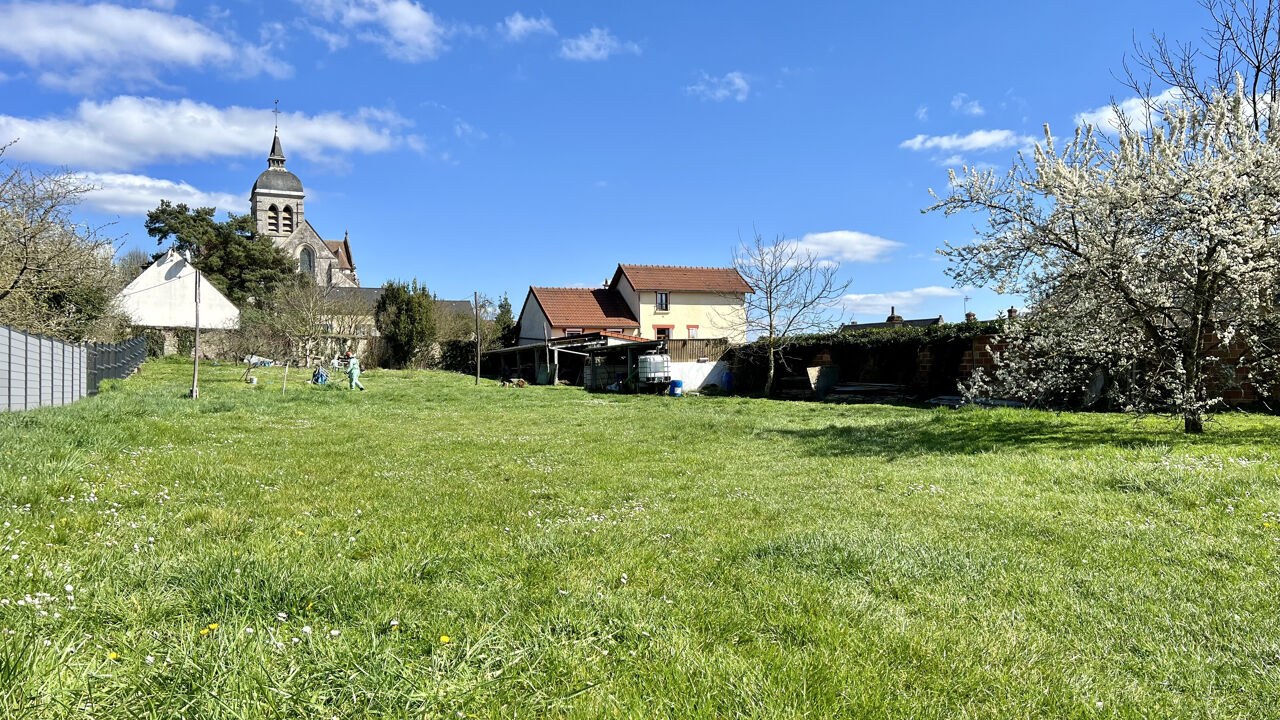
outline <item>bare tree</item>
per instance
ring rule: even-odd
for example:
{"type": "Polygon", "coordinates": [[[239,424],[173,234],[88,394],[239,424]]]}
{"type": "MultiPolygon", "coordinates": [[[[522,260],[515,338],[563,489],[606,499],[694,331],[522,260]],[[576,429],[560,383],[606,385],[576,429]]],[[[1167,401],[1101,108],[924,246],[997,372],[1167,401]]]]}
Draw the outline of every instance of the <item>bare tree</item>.
{"type": "Polygon", "coordinates": [[[286,341],[285,353],[288,360],[295,360],[297,365],[306,365],[314,355],[320,341],[328,332],[335,310],[329,287],[320,286],[304,279],[289,284],[277,291],[272,300],[269,315],[269,322],[279,336],[286,341]]]}
{"type": "Polygon", "coordinates": [[[1139,95],[1143,108],[1138,117],[1126,116],[1113,100],[1113,105],[1121,130],[1139,130],[1151,126],[1169,99],[1205,108],[1212,104],[1218,95],[1233,93],[1237,74],[1243,78],[1244,98],[1252,112],[1254,132],[1261,132],[1268,108],[1280,95],[1280,0],[1199,0],[1210,19],[1198,42],[1190,40],[1178,41],[1153,32],[1146,43],[1135,41],[1133,52],[1124,59],[1120,81],[1139,95]],[[1160,96],[1169,90],[1173,92],[1164,99],[1160,96]]]}
{"type": "MultiPolygon", "coordinates": [[[[71,215],[85,194],[94,189],[80,178],[66,171],[42,172],[0,163],[0,322],[29,330],[78,340],[93,333],[96,322],[109,314],[117,286],[113,266],[114,240],[104,235],[102,229],[76,223],[71,215]]],[[[1,158],[8,145],[0,147],[1,158]]]]}
{"type": "Polygon", "coordinates": [[[848,281],[840,282],[837,277],[840,267],[838,263],[821,259],[798,241],[778,236],[772,244],[767,243],[759,233],[755,232],[753,241],[742,241],[733,256],[733,265],[754,291],[744,299],[745,323],[748,335],[757,335],[767,351],[766,396],[772,393],[778,356],[797,335],[831,329],[836,323],[830,312],[850,285],[848,281]]]}

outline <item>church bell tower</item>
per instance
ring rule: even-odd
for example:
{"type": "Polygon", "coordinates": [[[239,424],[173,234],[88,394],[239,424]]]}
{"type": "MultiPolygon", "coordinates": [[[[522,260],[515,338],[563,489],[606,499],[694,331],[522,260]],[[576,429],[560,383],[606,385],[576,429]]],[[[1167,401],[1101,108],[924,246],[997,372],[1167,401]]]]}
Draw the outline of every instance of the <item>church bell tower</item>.
{"type": "Polygon", "coordinates": [[[268,158],[268,168],[260,174],[253,186],[250,199],[252,211],[258,233],[278,241],[290,237],[302,224],[304,216],[304,189],[301,180],[285,167],[285,159],[277,129],[268,158]]]}

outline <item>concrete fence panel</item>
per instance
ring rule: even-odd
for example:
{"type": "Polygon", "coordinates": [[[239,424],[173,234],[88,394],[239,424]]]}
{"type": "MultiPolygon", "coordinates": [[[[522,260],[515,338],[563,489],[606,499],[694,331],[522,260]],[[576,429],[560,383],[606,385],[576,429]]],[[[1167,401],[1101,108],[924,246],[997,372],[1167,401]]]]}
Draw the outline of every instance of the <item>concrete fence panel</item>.
{"type": "Polygon", "coordinates": [[[101,380],[126,378],[145,360],[146,342],[142,335],[115,345],[71,343],[28,333],[0,325],[0,411],[18,411],[44,407],[68,405],[88,395],[96,394],[101,380]]]}

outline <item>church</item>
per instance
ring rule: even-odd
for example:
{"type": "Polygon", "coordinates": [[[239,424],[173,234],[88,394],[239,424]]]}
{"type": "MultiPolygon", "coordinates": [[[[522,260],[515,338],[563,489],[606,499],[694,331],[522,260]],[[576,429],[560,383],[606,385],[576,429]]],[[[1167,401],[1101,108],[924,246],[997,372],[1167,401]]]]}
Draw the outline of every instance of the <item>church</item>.
{"type": "Polygon", "coordinates": [[[319,287],[356,288],[359,284],[348,235],[341,240],[323,240],[305,216],[304,202],[305,194],[302,181],[285,167],[285,158],[277,129],[268,158],[268,168],[259,175],[252,188],[250,197],[251,207],[258,234],[271,238],[275,244],[297,262],[300,272],[312,276],[319,287]]]}

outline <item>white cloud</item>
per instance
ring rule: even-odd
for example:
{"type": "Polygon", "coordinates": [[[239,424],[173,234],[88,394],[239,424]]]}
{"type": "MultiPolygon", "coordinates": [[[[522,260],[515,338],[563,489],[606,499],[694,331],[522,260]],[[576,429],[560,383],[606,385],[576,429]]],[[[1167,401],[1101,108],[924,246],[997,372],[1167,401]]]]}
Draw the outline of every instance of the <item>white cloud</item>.
{"type": "MultiPolygon", "coordinates": [[[[381,46],[386,54],[393,59],[408,62],[416,62],[436,59],[447,47],[445,40],[447,28],[436,16],[412,0],[296,0],[309,12],[329,22],[333,22],[355,33],[357,38],[381,46]]],[[[331,48],[338,46],[335,42],[339,35],[324,39],[331,48]]]]}
{"type": "MultiPolygon", "coordinates": [[[[1150,99],[1132,97],[1118,103],[1120,111],[1135,130],[1144,130],[1148,128],[1150,118],[1147,113],[1148,101],[1151,105],[1158,119],[1160,109],[1169,104],[1182,101],[1181,91],[1171,88],[1150,99]]],[[[1074,119],[1076,125],[1081,126],[1087,124],[1092,125],[1100,132],[1114,132],[1120,128],[1120,118],[1116,112],[1116,107],[1111,104],[1077,114],[1074,119]]]]}
{"type": "Polygon", "coordinates": [[[39,80],[45,85],[76,91],[95,91],[119,82],[132,88],[159,85],[161,71],[168,69],[190,70],[211,67],[246,75],[264,73],[277,77],[287,77],[293,71],[289,65],[271,56],[267,49],[226,37],[191,19],[145,8],[128,8],[107,4],[39,4],[18,2],[0,6],[0,54],[13,56],[40,73],[39,80]]]}
{"type": "Polygon", "coordinates": [[[943,136],[932,136],[921,134],[902,142],[899,147],[916,151],[929,150],[936,150],[944,152],[953,152],[960,151],[975,152],[1027,147],[1033,145],[1035,141],[1033,137],[1017,134],[1012,130],[977,130],[965,135],[954,134],[943,136]]]}
{"type": "MultiPolygon", "coordinates": [[[[222,108],[190,100],[172,101],[121,95],[106,102],[82,101],[71,115],[35,118],[0,115],[0,139],[21,139],[6,153],[11,159],[97,170],[123,170],[160,162],[182,162],[217,158],[265,156],[270,146],[270,129],[274,121],[270,109],[233,106],[222,108]]],[[[281,115],[282,138],[286,154],[324,161],[334,153],[384,151],[412,143],[412,137],[401,133],[410,122],[392,111],[364,108],[350,115],[334,112],[311,115],[287,113],[281,115]]]]}
{"type": "Polygon", "coordinates": [[[635,42],[622,42],[606,29],[592,28],[589,32],[576,37],[563,40],[559,53],[562,58],[577,61],[600,61],[617,54],[641,54],[641,49],[635,42]]]}
{"type": "Polygon", "coordinates": [[[731,71],[720,77],[713,77],[704,72],[701,72],[699,81],[685,88],[686,94],[698,96],[703,99],[718,102],[732,98],[738,102],[744,102],[748,97],[751,89],[748,80],[740,71],[731,71]]]}
{"type": "Polygon", "coordinates": [[[928,286],[909,290],[866,294],[848,294],[842,297],[841,305],[848,311],[858,314],[883,315],[887,317],[892,309],[896,309],[899,315],[906,315],[912,313],[922,305],[934,300],[956,298],[962,296],[962,291],[958,289],[938,286],[928,286]]]}
{"type": "Polygon", "coordinates": [[[928,113],[929,109],[927,105],[920,105],[915,112],[915,116],[917,120],[923,122],[928,120],[928,113]]]}
{"type": "Polygon", "coordinates": [[[985,110],[979,102],[975,99],[971,99],[964,93],[957,93],[951,100],[950,105],[953,110],[966,115],[975,116],[981,116],[985,114],[985,110]]]}
{"type": "Polygon", "coordinates": [[[96,210],[124,215],[142,215],[158,206],[161,199],[186,204],[192,207],[216,207],[220,211],[244,212],[248,208],[247,196],[238,194],[202,191],[185,182],[168,180],[133,174],[115,173],[81,173],[81,177],[96,188],[85,196],[83,204],[96,210]]]}
{"type": "Polygon", "coordinates": [[[457,138],[467,140],[486,140],[488,136],[486,132],[457,117],[454,122],[454,133],[457,138]]]}
{"type": "Polygon", "coordinates": [[[876,262],[884,259],[884,255],[903,244],[862,232],[846,230],[839,230],[826,232],[805,234],[799,241],[801,247],[812,252],[820,258],[827,258],[844,262],[876,262]]]}
{"type": "Polygon", "coordinates": [[[527,17],[518,11],[503,20],[498,26],[499,31],[507,41],[517,42],[531,35],[538,34],[546,34],[553,35],[557,34],[551,20],[545,16],[538,18],[527,17]]]}

